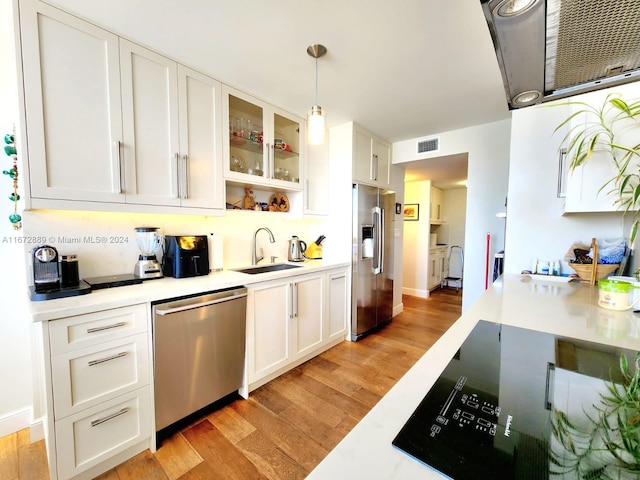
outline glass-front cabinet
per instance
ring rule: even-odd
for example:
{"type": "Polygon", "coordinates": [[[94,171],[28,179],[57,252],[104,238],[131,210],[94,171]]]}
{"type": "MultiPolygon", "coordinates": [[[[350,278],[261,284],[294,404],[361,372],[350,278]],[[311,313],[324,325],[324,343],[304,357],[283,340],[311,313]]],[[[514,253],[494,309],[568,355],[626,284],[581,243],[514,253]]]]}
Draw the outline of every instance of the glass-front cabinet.
{"type": "Polygon", "coordinates": [[[258,185],[266,185],[288,190],[302,190],[302,152],[304,148],[304,120],[230,87],[224,85],[223,90],[225,100],[224,104],[223,119],[227,126],[223,130],[224,140],[223,144],[224,150],[225,176],[227,180],[258,185]]]}

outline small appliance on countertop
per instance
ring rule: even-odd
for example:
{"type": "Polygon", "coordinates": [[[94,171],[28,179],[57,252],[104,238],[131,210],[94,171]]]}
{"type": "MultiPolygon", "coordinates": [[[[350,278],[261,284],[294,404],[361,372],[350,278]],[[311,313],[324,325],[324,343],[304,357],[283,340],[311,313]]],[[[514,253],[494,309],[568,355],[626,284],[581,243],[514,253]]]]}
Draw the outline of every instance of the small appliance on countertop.
{"type": "Polygon", "coordinates": [[[324,235],[320,235],[316,241],[311,243],[305,250],[304,254],[307,259],[322,259],[322,247],[321,243],[323,242],[326,237],[324,235]]]}
{"type": "Polygon", "coordinates": [[[91,292],[91,286],[79,279],[78,266],[78,260],[76,254],[60,255],[55,247],[47,245],[37,246],[32,250],[33,286],[29,287],[31,300],[36,301],[55,299],[86,294],[91,292]]]}
{"type": "Polygon", "coordinates": [[[208,275],[210,269],[209,264],[208,235],[172,236],[167,235],[165,238],[165,253],[163,259],[163,272],[165,276],[180,278],[208,275]]]}
{"type": "Polygon", "coordinates": [[[86,283],[90,285],[93,290],[94,290],[138,284],[142,283],[143,279],[132,274],[118,274],[114,275],[110,275],[87,278],[83,279],[86,283]]]}
{"type": "Polygon", "coordinates": [[[307,248],[306,242],[302,241],[298,237],[294,235],[289,241],[288,254],[288,261],[295,262],[304,262],[304,253],[307,248]]]}
{"type": "Polygon", "coordinates": [[[163,238],[159,227],[135,227],[137,245],[141,252],[138,260],[134,268],[134,275],[142,279],[161,278],[163,275],[161,266],[156,257],[156,252],[162,249],[163,238]]]}

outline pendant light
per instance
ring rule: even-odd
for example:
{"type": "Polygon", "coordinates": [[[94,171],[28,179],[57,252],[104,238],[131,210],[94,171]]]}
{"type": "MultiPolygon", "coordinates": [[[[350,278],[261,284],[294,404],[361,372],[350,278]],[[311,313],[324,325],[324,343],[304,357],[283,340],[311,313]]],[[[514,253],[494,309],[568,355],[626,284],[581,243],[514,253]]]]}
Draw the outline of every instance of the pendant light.
{"type": "Polygon", "coordinates": [[[307,54],[316,59],[315,71],[316,75],[315,80],[315,103],[311,108],[308,115],[308,126],[307,138],[309,145],[320,145],[324,143],[326,121],[323,110],[318,104],[318,59],[327,53],[327,48],[320,44],[309,45],[307,49],[307,54]]]}

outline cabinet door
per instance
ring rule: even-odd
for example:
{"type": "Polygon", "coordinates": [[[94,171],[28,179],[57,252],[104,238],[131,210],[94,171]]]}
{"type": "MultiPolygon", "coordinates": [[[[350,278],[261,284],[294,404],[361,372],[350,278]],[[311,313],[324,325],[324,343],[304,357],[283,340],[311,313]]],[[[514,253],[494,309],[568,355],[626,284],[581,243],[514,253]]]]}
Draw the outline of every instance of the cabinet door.
{"type": "Polygon", "coordinates": [[[303,176],[304,180],[303,184],[304,190],[304,213],[315,215],[329,215],[329,181],[330,177],[329,156],[329,133],[327,130],[326,135],[326,141],[321,145],[307,145],[307,152],[305,156],[303,176]]]}
{"type": "Polygon", "coordinates": [[[223,146],[224,174],[226,178],[241,182],[258,183],[267,183],[267,177],[269,170],[268,162],[271,154],[271,132],[269,128],[268,111],[268,105],[264,102],[225,85],[223,89],[223,146]]]}
{"type": "Polygon", "coordinates": [[[23,61],[26,118],[28,137],[31,195],[36,198],[98,201],[103,202],[123,202],[118,145],[122,140],[121,106],[118,37],[112,34],[40,2],[21,2],[23,61]]]}
{"type": "Polygon", "coordinates": [[[323,341],[323,322],[324,302],[323,280],[322,276],[317,276],[313,277],[304,277],[292,283],[293,300],[294,340],[295,358],[299,358],[303,356],[321,345],[323,341]]]}
{"type": "Polygon", "coordinates": [[[438,224],[443,223],[443,194],[442,190],[436,187],[431,187],[430,193],[431,197],[431,201],[430,203],[431,207],[430,214],[430,223],[438,224]]]}
{"type": "Polygon", "coordinates": [[[258,287],[249,289],[248,298],[250,312],[248,333],[249,337],[247,358],[249,374],[249,383],[254,381],[286,365],[291,357],[290,344],[291,284],[287,282],[258,287]]]}
{"type": "Polygon", "coordinates": [[[391,153],[391,146],[387,143],[378,139],[375,142],[375,150],[373,159],[374,161],[374,168],[375,176],[374,180],[380,187],[388,187],[390,183],[391,153]]]}
{"type": "Polygon", "coordinates": [[[373,164],[373,137],[366,132],[354,127],[353,149],[354,147],[353,170],[353,178],[355,180],[371,184],[373,181],[374,174],[372,170],[373,164]]]}
{"type": "Polygon", "coordinates": [[[212,208],[224,208],[224,182],[222,174],[221,111],[221,84],[213,79],[182,65],[178,65],[178,87],[179,95],[180,189],[181,205],[193,207],[212,208]]]}
{"type": "Polygon", "coordinates": [[[346,334],[348,309],[348,291],[347,270],[340,271],[342,272],[331,273],[327,274],[328,282],[326,326],[325,332],[327,341],[331,341],[337,338],[344,338],[346,334]]]}
{"type": "Polygon", "coordinates": [[[179,205],[178,168],[178,113],[177,64],[171,60],[130,42],[120,39],[124,141],[123,152],[125,168],[126,203],[158,205],[179,205]]]}
{"type": "Polygon", "coordinates": [[[303,119],[271,106],[271,120],[273,127],[273,136],[270,161],[268,163],[269,169],[268,176],[274,185],[279,185],[291,189],[301,189],[302,161],[305,143],[304,138],[305,125],[303,119]]]}

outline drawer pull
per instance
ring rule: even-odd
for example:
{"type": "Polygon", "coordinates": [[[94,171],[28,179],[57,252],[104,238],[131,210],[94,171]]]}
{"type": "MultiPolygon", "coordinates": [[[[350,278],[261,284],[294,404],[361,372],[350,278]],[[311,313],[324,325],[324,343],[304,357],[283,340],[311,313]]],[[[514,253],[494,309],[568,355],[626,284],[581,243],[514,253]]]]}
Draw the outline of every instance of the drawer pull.
{"type": "Polygon", "coordinates": [[[127,355],[126,351],[111,356],[100,359],[94,360],[89,361],[88,364],[89,366],[93,366],[119,358],[123,357],[127,355]]]}
{"type": "Polygon", "coordinates": [[[94,427],[113,419],[126,413],[130,410],[129,409],[128,407],[124,407],[119,411],[110,415],[107,416],[100,419],[94,420],[91,422],[91,426],[94,427]]]}
{"type": "Polygon", "coordinates": [[[119,322],[117,323],[100,327],[96,327],[87,329],[87,333],[93,333],[109,329],[121,327],[126,325],[126,322],[119,322]]]}

